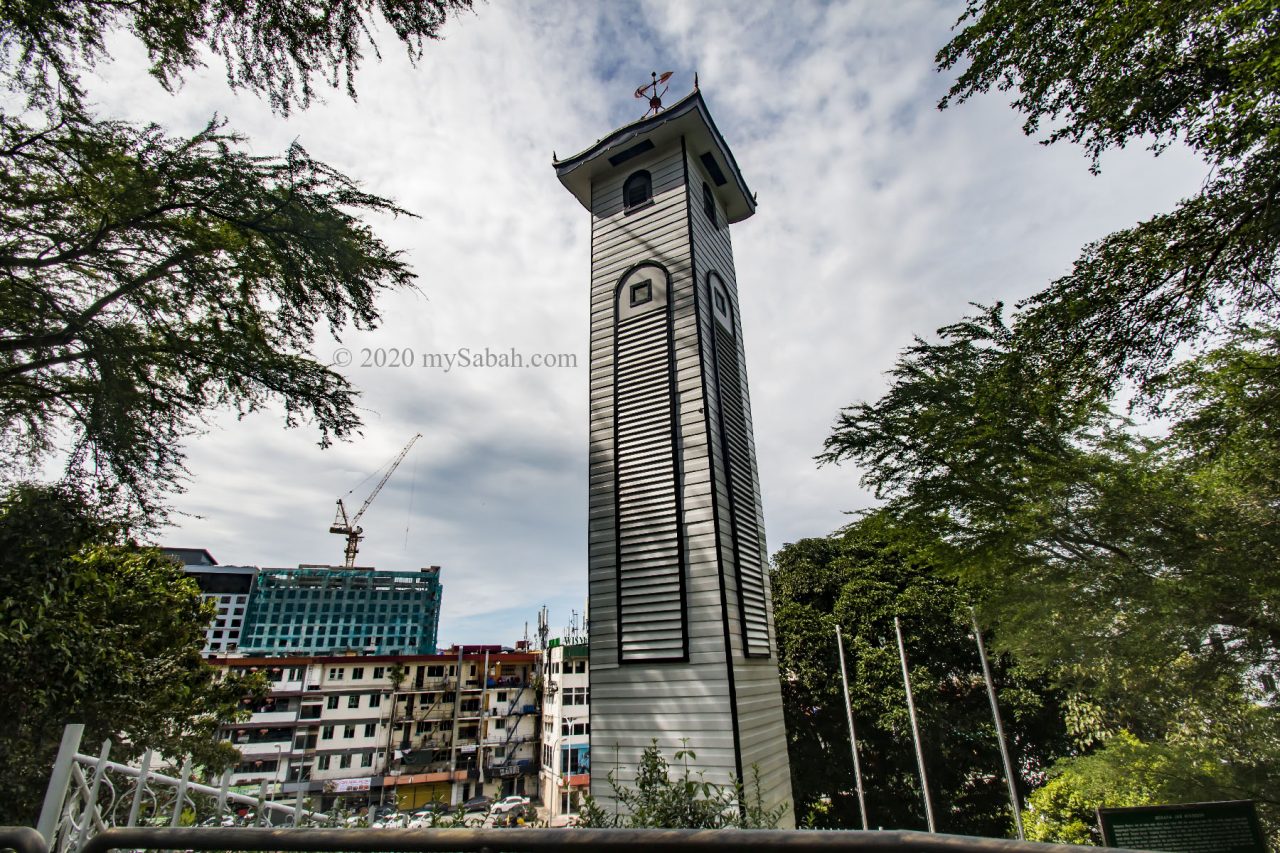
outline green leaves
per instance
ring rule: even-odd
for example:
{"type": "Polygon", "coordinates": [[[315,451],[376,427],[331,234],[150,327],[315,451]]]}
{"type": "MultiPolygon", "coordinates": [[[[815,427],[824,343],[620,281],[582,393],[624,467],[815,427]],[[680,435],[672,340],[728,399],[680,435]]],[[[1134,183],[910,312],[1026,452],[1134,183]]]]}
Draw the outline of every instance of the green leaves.
{"type": "Polygon", "coordinates": [[[119,534],[99,522],[84,496],[68,488],[20,486],[0,499],[0,661],[0,691],[8,699],[6,725],[0,732],[0,771],[13,781],[0,794],[0,823],[33,826],[63,726],[72,721],[86,724],[86,744],[110,737],[118,743],[112,755],[133,755],[151,747],[172,758],[192,753],[197,763],[217,772],[239,757],[215,737],[219,724],[240,718],[242,697],[266,693],[263,677],[215,679],[215,671],[200,659],[205,630],[213,615],[191,578],[160,552],[120,543],[119,534]]]}
{"type": "Polygon", "coordinates": [[[1091,0],[1063,3],[1050,0],[970,0],[956,37],[938,52],[937,61],[942,70],[967,64],[939,106],[944,107],[993,89],[1017,91],[1013,106],[1027,115],[1025,131],[1033,134],[1046,122],[1052,126],[1045,141],[1067,140],[1083,145],[1095,164],[1101,152],[1139,137],[1148,137],[1156,151],[1178,138],[1216,162],[1237,158],[1270,138],[1280,113],[1275,94],[1280,88],[1280,69],[1274,59],[1280,51],[1280,12],[1272,3],[1182,0],[1139,3],[1091,0]]]}
{"type": "MultiPolygon", "coordinates": [[[[834,628],[842,627],[870,824],[887,828],[922,828],[925,824],[893,619],[901,618],[935,803],[947,805],[937,815],[941,832],[1003,836],[1011,833],[1012,821],[976,646],[969,630],[968,595],[941,572],[950,551],[934,536],[874,512],[831,537],[788,544],[776,556],[772,578],[789,749],[798,819],[818,828],[860,828],[834,628]]],[[[998,692],[1017,762],[1026,775],[1021,784],[1033,782],[1049,761],[1069,749],[1054,694],[1041,682],[1016,672],[1008,658],[994,661],[998,692]]]]}
{"type": "Polygon", "coordinates": [[[413,276],[401,259],[353,216],[358,211],[405,213],[386,200],[362,192],[351,180],[311,158],[296,144],[281,158],[253,156],[217,121],[192,138],[169,138],[161,130],[70,117],[40,130],[0,116],[0,224],[0,271],[8,281],[0,306],[0,416],[7,450],[34,463],[51,453],[73,449],[73,467],[103,477],[148,511],[181,474],[180,439],[197,429],[207,408],[228,405],[247,413],[274,399],[283,403],[288,424],[311,420],[320,430],[322,446],[355,430],[354,390],[343,377],[307,356],[317,322],[326,322],[336,335],[347,323],[369,329],[378,319],[375,299],[380,290],[410,286],[413,276]]]}
{"type": "Polygon", "coordinates": [[[757,768],[752,767],[754,784],[749,791],[741,780],[732,785],[719,785],[692,774],[689,763],[697,761],[694,751],[684,748],[675,751],[674,759],[680,766],[680,774],[673,780],[670,766],[655,740],[643,751],[633,785],[621,784],[610,770],[609,781],[618,807],[615,813],[608,812],[588,794],[579,810],[580,826],[596,828],[620,827],[625,828],[710,829],[730,827],[774,829],[785,811],[786,804],[769,811],[764,807],[757,768]]]}
{"type": "Polygon", "coordinates": [[[336,89],[341,83],[354,98],[353,76],[368,47],[378,51],[371,35],[381,18],[403,44],[412,60],[420,58],[424,41],[437,39],[448,16],[471,9],[471,0],[324,0],[302,4],[278,0],[248,3],[237,0],[147,0],[127,5],[96,0],[21,0],[6,3],[0,17],[0,72],[7,77],[10,89],[24,93],[31,105],[50,105],[60,100],[74,107],[82,106],[81,72],[106,56],[105,33],[126,28],[147,50],[152,73],[167,89],[176,90],[185,71],[201,66],[206,47],[225,62],[228,84],[266,96],[272,107],[283,115],[317,98],[317,81],[336,89]]]}

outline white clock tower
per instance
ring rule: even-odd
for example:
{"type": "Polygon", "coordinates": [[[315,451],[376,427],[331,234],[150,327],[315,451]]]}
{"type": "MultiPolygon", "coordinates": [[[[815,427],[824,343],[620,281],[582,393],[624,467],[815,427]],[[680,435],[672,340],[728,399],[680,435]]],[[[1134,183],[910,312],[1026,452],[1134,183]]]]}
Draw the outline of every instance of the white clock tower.
{"type": "Polygon", "coordinates": [[[730,225],[754,215],[756,202],[698,89],[664,110],[655,96],[652,115],[614,131],[580,154],[553,163],[560,181],[592,215],[589,479],[589,578],[592,795],[611,805],[610,771],[625,785],[632,781],[642,750],[656,739],[669,761],[676,749],[691,749],[706,780],[724,785],[741,778],[752,792],[757,771],[765,807],[787,806],[780,826],[794,826],[767,560],[730,225]]]}

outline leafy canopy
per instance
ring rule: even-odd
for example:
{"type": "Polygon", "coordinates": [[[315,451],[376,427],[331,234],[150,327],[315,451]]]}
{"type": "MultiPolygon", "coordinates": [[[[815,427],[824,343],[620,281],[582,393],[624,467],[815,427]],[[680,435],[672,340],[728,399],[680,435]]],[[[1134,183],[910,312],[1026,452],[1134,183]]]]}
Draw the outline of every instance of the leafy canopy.
{"type": "Polygon", "coordinates": [[[448,15],[471,9],[471,0],[316,0],[307,3],[267,0],[247,3],[240,0],[148,0],[127,4],[97,0],[18,0],[6,4],[0,16],[0,69],[10,90],[23,93],[32,105],[81,104],[86,95],[80,73],[107,58],[106,37],[112,30],[126,29],[144,45],[151,63],[150,73],[170,92],[177,88],[184,72],[202,66],[206,50],[225,62],[228,85],[266,96],[273,109],[286,115],[295,107],[307,107],[316,96],[316,81],[335,88],[344,83],[349,96],[355,98],[354,75],[367,47],[378,53],[373,37],[380,19],[405,46],[411,60],[420,59],[425,41],[438,39],[448,15]]]}
{"type": "Polygon", "coordinates": [[[200,429],[207,411],[231,407],[242,414],[274,401],[283,406],[287,426],[306,419],[319,426],[321,446],[358,428],[354,390],[345,379],[309,354],[316,326],[325,322],[335,336],[349,324],[370,329],[380,319],[375,300],[385,289],[411,287],[415,274],[359,217],[369,213],[407,213],[293,145],[281,156],[258,156],[216,116],[195,136],[174,136],[154,125],[138,126],[91,116],[81,75],[105,58],[112,33],[126,29],[146,46],[155,76],[170,91],[211,52],[226,61],[229,86],[266,96],[278,113],[310,104],[319,79],[336,86],[343,75],[353,98],[352,75],[382,21],[417,59],[426,40],[438,38],[447,16],[470,8],[470,0],[323,0],[317,3],[192,1],[179,3],[22,0],[0,6],[0,77],[9,88],[26,94],[27,112],[0,115],[0,407],[0,476],[12,483],[63,460],[72,480],[88,480],[152,521],[163,511],[162,495],[181,487],[184,439],[200,429]]]}
{"type": "Polygon", "coordinates": [[[113,755],[135,755],[150,747],[167,756],[192,755],[196,763],[216,772],[238,761],[239,752],[215,736],[220,723],[241,719],[244,697],[265,695],[266,683],[261,675],[219,679],[200,656],[213,608],[202,599],[194,581],[159,551],[128,545],[116,531],[99,521],[84,495],[65,487],[19,486],[0,499],[0,661],[0,693],[6,697],[6,722],[0,729],[0,770],[8,781],[0,792],[0,825],[34,825],[65,723],[84,722],[86,745],[114,738],[113,755]]]}
{"type": "MultiPolygon", "coordinates": [[[[1280,139],[1276,92],[1280,57],[1275,3],[971,0],[954,39],[937,55],[941,68],[961,70],[942,108],[996,88],[1012,92],[1028,133],[1081,144],[1096,171],[1105,152],[1141,139],[1157,152],[1179,143],[1203,157],[1208,174],[1199,192],[1176,207],[1086,246],[1070,272],[1007,313],[997,304],[940,329],[936,340],[917,339],[898,359],[886,394],[843,411],[821,457],[826,462],[855,461],[898,522],[937,531],[950,548],[947,569],[980,594],[1000,646],[1068,692],[1067,722],[1086,756],[1064,761],[1038,801],[1067,840],[1068,801],[1107,774],[1141,780],[1152,766],[1175,767],[1205,796],[1271,801],[1280,755],[1276,738],[1276,677],[1280,662],[1280,479],[1280,306],[1276,284],[1280,139]]],[[[1185,787],[1148,789],[1141,797],[1193,796],[1185,787]]]]}
{"type": "Polygon", "coordinates": [[[306,415],[321,429],[322,444],[355,430],[354,391],[344,378],[306,355],[317,321],[326,321],[335,334],[348,322],[367,329],[379,318],[374,301],[380,290],[410,285],[413,276],[400,258],[355,217],[353,211],[401,213],[392,203],[361,191],[350,179],[314,160],[296,143],[282,158],[253,156],[216,121],[191,138],[172,138],[158,128],[67,118],[40,131],[0,116],[0,216],[3,226],[0,267],[7,280],[0,301],[0,415],[6,451],[33,460],[56,451],[69,427],[77,442],[75,464],[112,480],[143,500],[174,478],[181,464],[180,441],[199,424],[206,409],[227,405],[249,412],[270,399],[282,400],[289,424],[306,415]]]}
{"type": "MultiPolygon", "coordinates": [[[[995,731],[971,624],[967,593],[940,572],[947,550],[936,538],[897,523],[884,514],[870,514],[832,536],[789,543],[776,554],[772,580],[783,682],[783,696],[797,816],[816,828],[861,828],[834,630],[838,624],[842,630],[870,826],[896,829],[926,826],[893,621],[900,616],[924,744],[926,765],[940,832],[1011,837],[1013,824],[995,731]]],[[[1058,695],[1005,657],[992,660],[998,697],[1023,790],[1040,779],[1051,760],[1070,751],[1058,695]]]]}
{"type": "Polygon", "coordinates": [[[1278,316],[1275,261],[1280,214],[1275,203],[1280,181],[1280,9],[1272,3],[1188,0],[1133,3],[1090,0],[1065,4],[1044,0],[970,0],[956,37],[937,54],[940,69],[964,68],[940,106],[958,103],[994,88],[1016,92],[1013,107],[1027,116],[1024,128],[1029,135],[1048,125],[1043,142],[1069,141],[1081,144],[1098,170],[1102,153],[1140,139],[1158,151],[1177,141],[1203,157],[1210,171],[1200,193],[1167,212],[1086,246],[1072,272],[1023,304],[1017,344],[1039,373],[1053,378],[1061,393],[1112,393],[1121,379],[1147,383],[1184,347],[1232,330],[1242,320],[1275,326],[1278,316]]]}

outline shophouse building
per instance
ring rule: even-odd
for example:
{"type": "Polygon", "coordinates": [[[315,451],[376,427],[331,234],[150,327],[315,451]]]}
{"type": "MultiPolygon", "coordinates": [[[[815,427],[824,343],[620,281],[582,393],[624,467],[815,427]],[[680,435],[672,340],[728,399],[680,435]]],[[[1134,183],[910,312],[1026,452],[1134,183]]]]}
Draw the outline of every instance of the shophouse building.
{"type": "Polygon", "coordinates": [[[540,795],[550,826],[566,825],[576,816],[582,795],[590,790],[590,700],[588,647],[584,638],[571,638],[569,642],[551,639],[540,660],[543,691],[540,762],[540,795]]]}
{"type": "Polygon", "coordinates": [[[233,775],[232,785],[262,789],[272,798],[306,797],[328,809],[340,797],[347,808],[388,803],[411,809],[435,800],[455,805],[477,795],[533,794],[537,789],[539,717],[534,685],[538,662],[536,654],[493,647],[460,647],[436,655],[363,655],[243,657],[216,658],[211,662],[228,672],[264,672],[272,685],[266,700],[245,706],[252,714],[247,721],[223,726],[223,736],[241,751],[242,758],[233,775]]]}

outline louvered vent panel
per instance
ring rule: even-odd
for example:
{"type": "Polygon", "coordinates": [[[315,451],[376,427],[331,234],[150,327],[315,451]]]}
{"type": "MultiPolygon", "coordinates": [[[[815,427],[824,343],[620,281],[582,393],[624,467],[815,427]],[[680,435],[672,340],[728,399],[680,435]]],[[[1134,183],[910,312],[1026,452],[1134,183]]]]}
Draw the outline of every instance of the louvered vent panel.
{"type": "Polygon", "coordinates": [[[738,348],[735,337],[718,319],[714,323],[714,353],[721,438],[728,489],[741,617],[746,654],[753,656],[769,656],[770,648],[764,574],[764,559],[756,504],[750,444],[745,413],[738,348]]]}
{"type": "Polygon", "coordinates": [[[673,367],[669,331],[669,305],[659,309],[620,321],[615,341],[616,446],[615,469],[618,508],[617,539],[619,603],[620,657],[622,663],[684,659],[685,634],[675,452],[673,367]]]}

